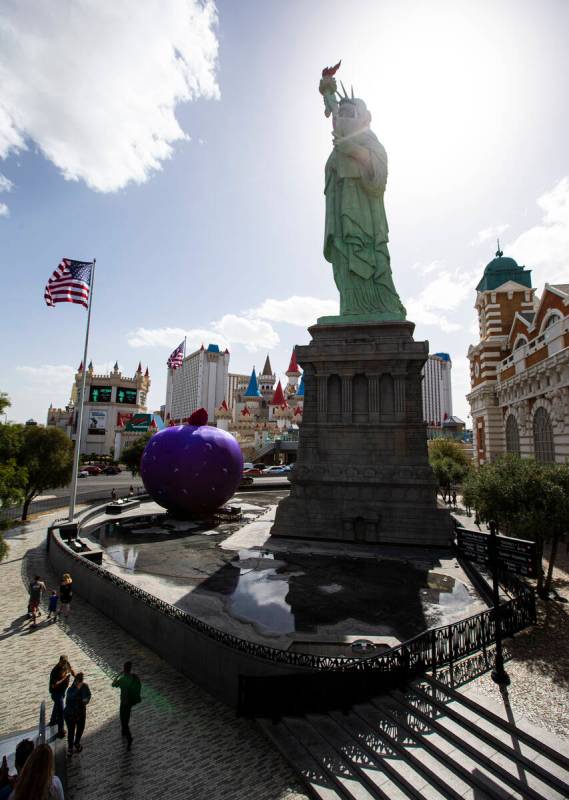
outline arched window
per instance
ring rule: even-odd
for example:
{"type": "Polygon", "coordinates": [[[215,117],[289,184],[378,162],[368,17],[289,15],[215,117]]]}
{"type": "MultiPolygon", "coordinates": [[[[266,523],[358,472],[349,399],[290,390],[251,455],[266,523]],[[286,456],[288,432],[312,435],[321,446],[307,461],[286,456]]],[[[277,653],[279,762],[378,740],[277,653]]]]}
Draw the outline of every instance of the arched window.
{"type": "Polygon", "coordinates": [[[516,350],[521,347],[527,344],[528,342],[527,338],[523,336],[521,336],[517,341],[514,348],[516,350]]]}
{"type": "Polygon", "coordinates": [[[549,328],[553,325],[560,321],[561,317],[558,313],[553,313],[548,317],[543,329],[545,330],[549,328]]]}
{"type": "Polygon", "coordinates": [[[545,408],[539,407],[535,413],[533,421],[534,452],[536,460],[545,463],[553,463],[555,460],[555,454],[552,427],[549,415],[545,408]]]}
{"type": "Polygon", "coordinates": [[[507,420],[506,425],[506,452],[518,455],[520,454],[520,448],[519,431],[516,419],[513,415],[510,415],[507,420]]]}

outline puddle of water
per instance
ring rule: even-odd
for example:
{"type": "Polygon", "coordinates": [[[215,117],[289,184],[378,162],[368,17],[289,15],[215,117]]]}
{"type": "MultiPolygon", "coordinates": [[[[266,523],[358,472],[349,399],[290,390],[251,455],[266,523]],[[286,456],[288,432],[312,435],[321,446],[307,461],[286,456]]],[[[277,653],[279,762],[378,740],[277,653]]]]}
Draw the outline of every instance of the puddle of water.
{"type": "Polygon", "coordinates": [[[444,574],[396,561],[373,561],[280,553],[276,556],[263,551],[243,550],[200,585],[196,591],[223,594],[226,611],[235,618],[253,625],[261,633],[272,635],[316,632],[320,629],[359,620],[362,625],[392,632],[400,639],[408,639],[429,627],[444,623],[444,618],[470,605],[474,599],[462,582],[444,574]]]}
{"type": "Polygon", "coordinates": [[[252,625],[260,634],[269,636],[324,633],[339,636],[344,633],[389,635],[404,641],[431,627],[446,624],[463,614],[478,598],[463,582],[436,570],[436,562],[412,562],[341,557],[303,553],[273,553],[262,549],[222,550],[218,544],[243,525],[224,522],[214,528],[195,530],[195,522],[165,532],[158,519],[139,519],[106,522],[94,534],[112,561],[131,574],[159,575],[162,582],[170,580],[178,587],[187,585],[187,591],[176,603],[191,613],[216,595],[222,602],[225,614],[240,622],[252,625]],[[196,582],[196,575],[205,577],[196,582]]]}

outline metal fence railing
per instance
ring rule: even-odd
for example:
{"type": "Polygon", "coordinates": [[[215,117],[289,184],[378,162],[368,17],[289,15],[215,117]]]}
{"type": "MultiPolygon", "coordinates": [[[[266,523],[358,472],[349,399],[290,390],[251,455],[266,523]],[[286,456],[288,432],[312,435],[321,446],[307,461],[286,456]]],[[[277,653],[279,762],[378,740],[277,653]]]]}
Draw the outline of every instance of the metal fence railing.
{"type": "MultiPolygon", "coordinates": [[[[48,498],[44,500],[39,500],[30,504],[28,514],[32,515],[69,506],[69,498],[65,496],[59,497],[48,498]]],[[[111,500],[110,492],[107,486],[105,489],[94,489],[90,491],[80,493],[77,498],[77,504],[90,503],[97,501],[111,500]]],[[[0,521],[10,521],[20,519],[22,514],[23,506],[19,505],[6,508],[0,508],[0,521]]],[[[128,487],[117,488],[117,493],[119,498],[123,498],[128,496],[128,487]]]]}

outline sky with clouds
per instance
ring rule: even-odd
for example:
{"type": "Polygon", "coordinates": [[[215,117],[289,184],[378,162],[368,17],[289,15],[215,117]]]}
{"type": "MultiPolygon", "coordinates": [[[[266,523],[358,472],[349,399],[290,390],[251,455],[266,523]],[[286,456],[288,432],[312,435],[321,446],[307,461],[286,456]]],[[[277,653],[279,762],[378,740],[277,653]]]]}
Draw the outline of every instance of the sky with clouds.
{"type": "Polygon", "coordinates": [[[268,350],[275,370],[285,372],[293,344],[308,342],[307,328],[319,315],[335,313],[337,298],[329,264],[323,258],[323,171],[332,138],[317,89],[321,68],[342,58],[341,76],[367,103],[373,115],[372,127],[388,151],[390,171],[386,198],[394,279],[419,338],[429,339],[431,352],[448,351],[453,361],[454,410],[467,420],[467,348],[475,339],[474,288],[500,237],[504,251],[531,269],[539,293],[545,282],[569,282],[569,52],[566,46],[569,6],[564,0],[429,0],[313,0],[217,0],[124,0],[114,4],[88,0],[5,0],[0,7],[0,267],[3,279],[0,306],[0,389],[11,395],[10,419],[44,421],[49,404],[65,405],[83,348],[85,309],[65,304],[49,310],[43,303],[44,285],[61,258],[97,259],[90,351],[97,372],[118,363],[125,374],[133,374],[139,361],[151,371],[150,407],[164,403],[167,356],[186,334],[189,349],[213,342],[230,348],[232,372],[261,368],[268,350]]]}

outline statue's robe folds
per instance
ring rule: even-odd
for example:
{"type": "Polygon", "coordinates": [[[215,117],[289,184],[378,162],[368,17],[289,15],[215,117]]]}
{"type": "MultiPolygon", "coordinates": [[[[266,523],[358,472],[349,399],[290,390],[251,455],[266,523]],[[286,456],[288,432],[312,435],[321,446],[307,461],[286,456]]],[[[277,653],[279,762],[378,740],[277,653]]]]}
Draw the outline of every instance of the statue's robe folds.
{"type": "Polygon", "coordinates": [[[365,130],[352,138],[353,143],[366,148],[370,156],[369,164],[365,165],[335,148],[327,161],[325,172],[326,220],[325,225],[324,258],[333,264],[334,277],[340,296],[340,312],[341,316],[364,315],[385,320],[405,320],[406,313],[393,284],[388,247],[388,227],[383,200],[387,177],[387,153],[373,132],[365,130]]]}

